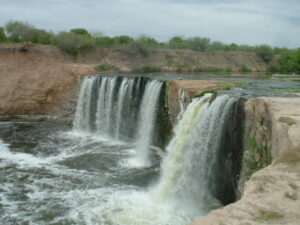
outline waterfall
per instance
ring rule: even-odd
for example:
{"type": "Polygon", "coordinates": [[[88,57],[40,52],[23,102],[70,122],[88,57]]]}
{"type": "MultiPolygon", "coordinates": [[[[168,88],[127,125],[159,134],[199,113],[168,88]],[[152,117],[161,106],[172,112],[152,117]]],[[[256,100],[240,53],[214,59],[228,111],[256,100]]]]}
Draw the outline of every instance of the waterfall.
{"type": "Polygon", "coordinates": [[[152,134],[156,116],[157,103],[159,99],[162,82],[156,80],[144,79],[137,77],[118,77],[96,76],[88,76],[83,79],[81,87],[74,120],[74,131],[93,134],[112,139],[123,141],[134,140],[136,143],[138,158],[144,162],[148,159],[149,151],[149,147],[152,143],[152,134]]]}
{"type": "Polygon", "coordinates": [[[155,123],[156,110],[157,104],[160,94],[162,83],[158,81],[154,80],[147,83],[146,89],[144,93],[141,106],[137,141],[136,150],[137,148],[137,159],[142,165],[149,166],[149,160],[150,148],[152,137],[153,128],[155,123]]]}
{"type": "Polygon", "coordinates": [[[78,101],[75,115],[74,124],[74,129],[78,131],[87,132],[91,132],[91,109],[92,101],[91,103],[93,89],[92,87],[95,80],[95,77],[89,77],[85,78],[83,83],[81,87],[78,101]]]}
{"type": "Polygon", "coordinates": [[[176,210],[193,215],[204,215],[212,209],[221,205],[218,193],[223,188],[219,181],[222,175],[223,161],[226,163],[231,154],[223,155],[222,144],[228,132],[228,126],[230,126],[226,121],[231,117],[233,106],[238,100],[225,95],[218,97],[210,104],[211,94],[206,94],[200,99],[194,99],[189,105],[175,129],[175,135],[167,147],[167,154],[162,163],[162,174],[159,183],[154,191],[157,199],[164,204],[168,203],[176,210]]]}

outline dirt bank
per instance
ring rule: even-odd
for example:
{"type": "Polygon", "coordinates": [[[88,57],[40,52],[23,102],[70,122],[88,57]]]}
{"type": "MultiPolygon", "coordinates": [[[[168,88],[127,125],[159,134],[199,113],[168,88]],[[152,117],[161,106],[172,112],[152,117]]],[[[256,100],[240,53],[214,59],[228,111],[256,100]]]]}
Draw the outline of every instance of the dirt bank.
{"type": "Polygon", "coordinates": [[[91,73],[96,73],[92,65],[78,64],[65,60],[63,56],[57,48],[49,46],[42,46],[38,45],[28,46],[13,44],[15,45],[0,45],[0,115],[5,115],[7,118],[13,115],[42,115],[67,117],[70,112],[68,108],[70,101],[74,101],[77,95],[80,75],[91,73]]]}
{"type": "Polygon", "coordinates": [[[83,56],[77,58],[79,62],[98,65],[101,64],[108,64],[113,66],[117,70],[127,72],[140,68],[144,65],[149,65],[166,72],[199,70],[204,69],[211,69],[230,70],[234,72],[239,72],[244,65],[253,72],[258,71],[266,71],[266,65],[264,61],[254,53],[248,52],[231,51],[203,52],[194,51],[187,49],[156,49],[152,50],[145,56],[142,55],[135,51],[131,51],[127,48],[103,48],[91,53],[88,53],[83,56]]]}
{"type": "MultiPolygon", "coordinates": [[[[78,56],[76,60],[66,56],[57,47],[23,43],[21,44],[0,44],[0,119],[29,120],[33,120],[33,115],[39,115],[39,117],[35,117],[38,121],[43,120],[43,116],[49,120],[49,115],[53,120],[62,119],[71,119],[74,112],[77,98],[80,76],[86,74],[97,73],[94,69],[96,65],[107,64],[113,65],[113,70],[126,72],[147,64],[160,68],[164,71],[175,71],[179,68],[183,69],[201,67],[208,68],[208,67],[238,70],[242,64],[253,70],[265,70],[265,65],[261,59],[253,53],[233,52],[209,52],[205,53],[188,50],[177,50],[163,49],[151,51],[147,58],[132,52],[127,49],[98,49],[83,56],[78,56]]],[[[176,114],[179,110],[175,107],[176,114]]],[[[196,89],[188,87],[185,89],[196,89]]],[[[212,86],[220,86],[215,84],[212,86]]]]}

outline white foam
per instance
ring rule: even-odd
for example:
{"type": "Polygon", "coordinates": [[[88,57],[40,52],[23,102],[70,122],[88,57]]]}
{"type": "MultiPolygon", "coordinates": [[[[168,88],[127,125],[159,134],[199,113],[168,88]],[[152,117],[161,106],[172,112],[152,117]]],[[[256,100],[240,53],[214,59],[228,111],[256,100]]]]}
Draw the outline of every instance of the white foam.
{"type": "Polygon", "coordinates": [[[32,154],[16,152],[11,152],[9,148],[9,145],[0,140],[0,158],[6,160],[20,165],[21,166],[39,167],[44,164],[48,164],[49,162],[49,160],[45,158],[41,158],[33,156],[32,154]]]}

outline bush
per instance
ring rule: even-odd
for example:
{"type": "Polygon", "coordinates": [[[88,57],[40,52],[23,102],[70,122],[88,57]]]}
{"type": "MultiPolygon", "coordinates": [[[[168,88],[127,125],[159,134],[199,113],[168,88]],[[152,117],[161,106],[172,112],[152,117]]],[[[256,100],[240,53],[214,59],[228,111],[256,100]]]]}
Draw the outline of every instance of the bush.
{"type": "Polygon", "coordinates": [[[3,27],[0,27],[0,42],[2,42],[6,41],[7,38],[4,31],[3,27]]]}
{"type": "Polygon", "coordinates": [[[191,38],[186,40],[187,46],[191,49],[197,51],[206,51],[208,48],[210,43],[210,39],[206,38],[194,37],[196,38],[191,38]]]}
{"type": "Polygon", "coordinates": [[[73,28],[75,29],[71,29],[70,32],[78,35],[83,35],[91,37],[89,36],[91,36],[86,29],[80,28],[73,28]]]}
{"type": "Polygon", "coordinates": [[[280,53],[279,65],[280,67],[280,73],[300,73],[300,51],[299,49],[295,50],[283,49],[280,53]]]}
{"type": "Polygon", "coordinates": [[[106,36],[103,36],[99,37],[94,37],[95,43],[98,46],[108,47],[113,45],[114,43],[114,38],[113,38],[106,36]]]}
{"type": "Polygon", "coordinates": [[[154,47],[159,45],[159,43],[153,38],[145,35],[141,35],[140,37],[136,39],[136,43],[140,43],[145,45],[154,47]]]}
{"type": "Polygon", "coordinates": [[[121,35],[123,36],[117,36],[113,38],[115,44],[123,44],[121,45],[125,44],[128,44],[134,42],[134,39],[126,35],[121,35]]]}
{"type": "Polygon", "coordinates": [[[33,30],[33,35],[31,39],[29,40],[34,43],[45,44],[52,44],[54,41],[54,34],[47,32],[44,30],[37,29],[33,30]]]}
{"type": "Polygon", "coordinates": [[[267,63],[271,61],[272,61],[273,57],[274,57],[274,53],[272,48],[270,46],[266,45],[261,45],[257,47],[256,48],[255,50],[257,55],[263,59],[263,61],[267,62],[267,63]]]}
{"type": "Polygon", "coordinates": [[[72,54],[70,55],[76,56],[80,53],[84,51],[92,48],[95,47],[95,43],[93,39],[91,37],[84,35],[80,35],[70,32],[60,32],[56,37],[56,45],[61,49],[67,53],[72,54]]]}
{"type": "Polygon", "coordinates": [[[168,43],[169,47],[174,48],[184,48],[186,47],[184,38],[179,36],[174,36],[176,37],[171,38],[168,43]]]}
{"type": "Polygon", "coordinates": [[[35,30],[34,26],[30,25],[29,24],[17,21],[11,21],[6,24],[5,28],[9,38],[14,41],[16,42],[25,41],[30,41],[33,37],[35,34],[35,30]]]}
{"type": "Polygon", "coordinates": [[[241,64],[239,71],[244,73],[248,73],[252,71],[247,67],[247,66],[243,64],[242,66],[241,64]]]}

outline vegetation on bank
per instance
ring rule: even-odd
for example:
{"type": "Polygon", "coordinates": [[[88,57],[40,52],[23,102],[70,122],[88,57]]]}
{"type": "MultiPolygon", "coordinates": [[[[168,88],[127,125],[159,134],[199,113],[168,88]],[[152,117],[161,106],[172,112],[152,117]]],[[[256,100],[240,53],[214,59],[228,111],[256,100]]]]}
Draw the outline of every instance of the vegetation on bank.
{"type": "MultiPolygon", "coordinates": [[[[81,28],[77,28],[57,33],[50,32],[36,27],[27,23],[16,21],[9,21],[4,27],[0,27],[0,42],[14,43],[25,42],[29,42],[47,45],[54,45],[58,47],[66,53],[76,57],[89,51],[93,51],[98,48],[120,48],[129,50],[146,58],[154,51],[158,49],[190,49],[196,51],[206,52],[211,51],[236,51],[255,52],[268,66],[268,72],[275,73],[296,74],[300,74],[300,48],[296,49],[278,48],[273,48],[267,45],[254,46],[231,44],[226,44],[201,37],[186,38],[179,36],[172,37],[166,42],[160,42],[151,37],[145,35],[135,38],[126,35],[111,37],[107,36],[100,32],[89,32],[85,29],[81,28]]],[[[197,68],[192,72],[216,72],[217,68],[197,68]]],[[[150,65],[146,65],[141,68],[137,68],[136,71],[153,71],[150,65]]],[[[251,72],[245,65],[241,65],[240,72],[251,72]]],[[[179,72],[185,70],[185,65],[177,65],[179,72]]],[[[97,69],[103,71],[113,69],[103,66],[97,69]]],[[[170,65],[174,62],[169,61],[170,65]]],[[[228,72],[231,72],[229,67],[228,72]]]]}
{"type": "Polygon", "coordinates": [[[260,215],[254,218],[254,220],[260,222],[272,220],[276,220],[281,218],[284,216],[278,212],[269,210],[265,210],[261,209],[262,210],[259,210],[260,215]]]}

